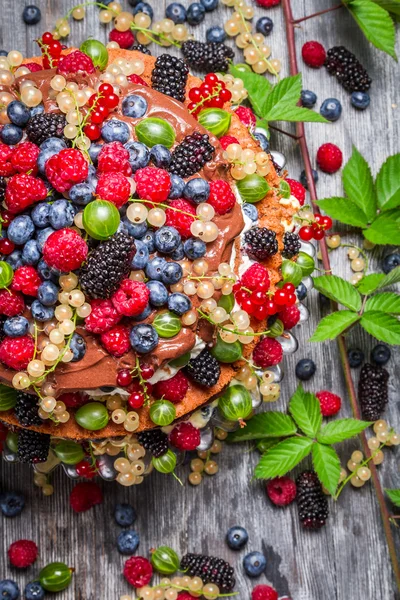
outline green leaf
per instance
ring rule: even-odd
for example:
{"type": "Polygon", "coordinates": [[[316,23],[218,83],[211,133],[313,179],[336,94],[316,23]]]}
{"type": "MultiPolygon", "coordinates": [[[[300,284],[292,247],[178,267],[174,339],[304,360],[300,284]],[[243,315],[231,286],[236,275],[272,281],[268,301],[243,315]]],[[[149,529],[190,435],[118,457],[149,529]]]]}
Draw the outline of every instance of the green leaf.
{"type": "Polygon", "coordinates": [[[311,439],[299,437],[291,437],[281,442],[272,448],[265,454],[261,458],[255,470],[255,477],[259,479],[267,479],[285,475],[306,457],[311,451],[313,443],[311,439]]]}
{"type": "Polygon", "coordinates": [[[400,212],[397,210],[392,210],[381,214],[373,221],[369,228],[363,231],[364,236],[370,241],[376,244],[385,245],[398,245],[400,237],[400,212]]]}
{"type": "Polygon", "coordinates": [[[249,99],[255,112],[259,117],[263,117],[263,107],[267,98],[273,87],[269,80],[264,77],[253,72],[248,72],[239,70],[234,65],[230,65],[230,72],[234,77],[242,80],[247,91],[249,99]]]}
{"type": "Polygon", "coordinates": [[[334,339],[346,329],[359,320],[360,316],[356,313],[351,311],[337,311],[321,319],[313,335],[309,341],[318,342],[330,339],[334,339]]]}
{"type": "Polygon", "coordinates": [[[336,492],[340,476],[341,465],[340,460],[335,450],[329,446],[317,443],[314,443],[312,450],[313,465],[320,481],[333,496],[336,492]]]}
{"type": "Polygon", "coordinates": [[[230,433],[227,439],[230,442],[238,442],[268,438],[286,437],[296,433],[297,428],[291,417],[280,412],[269,411],[257,414],[248,421],[246,426],[234,432],[230,433]]]}
{"type": "Polygon", "coordinates": [[[400,345],[400,321],[392,316],[380,311],[371,311],[363,315],[360,322],[363,328],[371,335],[377,339],[392,345],[400,345]]]}
{"type": "Polygon", "coordinates": [[[371,0],[376,4],[377,4],[387,11],[393,15],[400,16],[400,1],[398,0],[371,0]]]}
{"type": "Polygon", "coordinates": [[[301,74],[297,74],[297,75],[284,78],[275,85],[267,97],[264,104],[263,117],[268,120],[274,120],[269,115],[278,104],[295,105],[300,99],[302,87],[302,78],[301,74]]]}
{"type": "Polygon", "coordinates": [[[400,266],[398,266],[391,270],[387,275],[383,277],[379,285],[379,289],[393,285],[400,282],[400,266]]]}
{"type": "Polygon", "coordinates": [[[367,162],[354,146],[352,156],[343,169],[343,183],[345,191],[350,201],[358,206],[371,222],[376,215],[376,198],[373,180],[370,168],[367,162]]]}
{"type": "Polygon", "coordinates": [[[380,286],[381,281],[386,277],[382,274],[375,274],[375,273],[363,277],[356,285],[359,292],[365,295],[367,295],[377,290],[380,286]]]}
{"type": "Polygon", "coordinates": [[[375,310],[383,312],[389,314],[400,314],[400,295],[392,292],[386,292],[377,294],[367,300],[364,312],[375,310]]]}
{"type": "Polygon", "coordinates": [[[382,211],[390,210],[399,206],[400,204],[400,180],[399,176],[400,168],[400,153],[392,156],[389,156],[383,164],[376,178],[376,187],[378,204],[382,211]]]}
{"type": "Polygon", "coordinates": [[[391,501],[395,506],[400,507],[400,489],[385,489],[385,491],[391,501]]]}
{"type": "Polygon", "coordinates": [[[364,212],[355,204],[346,198],[336,197],[324,199],[317,201],[318,206],[325,212],[333,218],[345,224],[351,225],[355,227],[365,228],[368,223],[368,219],[364,212]]]}
{"type": "Polygon", "coordinates": [[[333,421],[324,426],[317,436],[317,441],[323,444],[331,445],[354,437],[363,431],[373,423],[351,418],[347,419],[341,419],[333,421]]]}
{"type": "Polygon", "coordinates": [[[284,103],[275,106],[273,110],[264,117],[271,121],[303,122],[313,122],[328,123],[328,120],[323,117],[320,113],[295,105],[291,105],[284,103]]]}
{"type": "Polygon", "coordinates": [[[377,48],[385,52],[396,59],[395,46],[395,29],[394,24],[388,12],[382,7],[375,4],[368,0],[352,0],[352,2],[346,5],[352,15],[368,40],[377,48]]]}
{"type": "Polygon", "coordinates": [[[322,418],[320,404],[317,398],[312,394],[308,392],[305,392],[301,384],[300,384],[290,400],[289,406],[289,410],[298,426],[308,437],[315,437],[321,426],[322,418]]]}
{"type": "Polygon", "coordinates": [[[361,297],[359,293],[352,284],[337,276],[333,275],[325,275],[314,278],[314,287],[319,291],[329,298],[341,304],[354,311],[359,311],[361,307],[361,297]]]}

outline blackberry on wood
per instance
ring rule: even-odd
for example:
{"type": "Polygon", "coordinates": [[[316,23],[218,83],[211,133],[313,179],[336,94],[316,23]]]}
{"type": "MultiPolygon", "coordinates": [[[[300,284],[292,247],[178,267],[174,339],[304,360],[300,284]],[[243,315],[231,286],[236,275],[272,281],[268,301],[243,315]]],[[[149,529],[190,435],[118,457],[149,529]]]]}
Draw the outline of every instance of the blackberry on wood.
{"type": "Polygon", "coordinates": [[[234,53],[232,49],[222,43],[213,42],[205,43],[194,40],[188,40],[182,44],[182,51],[189,66],[206,73],[217,72],[224,72],[228,71],[230,59],[234,58],[234,53]]]}
{"type": "Polygon", "coordinates": [[[363,418],[370,421],[377,421],[382,415],[388,401],[388,384],[389,374],[385,368],[367,363],[362,367],[360,375],[358,390],[360,406],[363,418]]]}
{"type": "Polygon", "coordinates": [[[40,113],[33,116],[28,123],[26,130],[27,135],[30,141],[38,145],[42,144],[47,139],[51,137],[64,138],[64,129],[67,124],[66,118],[63,114],[45,113],[40,113]]]}
{"type": "Polygon", "coordinates": [[[228,593],[232,591],[235,585],[234,570],[229,563],[219,558],[210,556],[188,553],[182,557],[180,569],[192,577],[200,577],[204,583],[212,583],[218,586],[221,593],[228,593]]]}
{"type": "Polygon", "coordinates": [[[135,50],[147,55],[151,56],[151,52],[148,48],[148,47],[142,44],[137,44],[133,46],[132,45],[131,50],[133,51],[135,50]]]}
{"type": "Polygon", "coordinates": [[[0,202],[4,201],[5,197],[5,193],[7,184],[6,180],[4,177],[0,177],[0,202]]]}
{"type": "Polygon", "coordinates": [[[155,457],[159,457],[165,454],[168,450],[168,436],[163,432],[159,429],[152,429],[154,430],[145,431],[138,433],[138,439],[139,443],[155,457]]]}
{"type": "Polygon", "coordinates": [[[187,374],[197,383],[206,387],[212,387],[218,382],[220,375],[220,366],[217,360],[209,352],[205,347],[197,357],[190,360],[186,367],[187,374]]]}
{"type": "Polygon", "coordinates": [[[296,481],[297,489],[297,494],[296,499],[298,507],[299,517],[302,524],[305,528],[312,529],[318,529],[324,526],[329,515],[328,505],[326,497],[323,492],[321,484],[315,472],[313,471],[305,471],[298,476],[296,481]]]}
{"type": "Polygon", "coordinates": [[[134,238],[123,232],[119,232],[107,240],[101,243],[93,250],[89,253],[87,261],[81,269],[80,276],[80,282],[83,292],[91,298],[110,298],[118,288],[122,280],[129,276],[131,268],[131,261],[135,252],[134,238]]]}
{"type": "Polygon", "coordinates": [[[209,135],[203,134],[195,130],[191,135],[187,135],[179,145],[173,150],[169,171],[183,178],[189,177],[200,171],[205,164],[212,159],[215,149],[209,141],[209,135]]]}
{"type": "Polygon", "coordinates": [[[18,458],[20,462],[29,463],[36,463],[45,462],[48,456],[50,445],[50,435],[40,433],[26,429],[20,429],[18,435],[18,458]]]}
{"type": "Polygon", "coordinates": [[[152,88],[177,100],[184,102],[185,98],[185,92],[189,69],[186,63],[182,60],[168,54],[163,54],[157,58],[152,74],[152,88]]]}
{"type": "Polygon", "coordinates": [[[285,258],[289,258],[289,259],[298,254],[301,247],[301,243],[298,234],[289,232],[286,232],[283,239],[284,247],[282,254],[285,258]]]}
{"type": "Polygon", "coordinates": [[[38,398],[30,394],[21,391],[17,391],[17,401],[14,408],[15,415],[19,423],[24,426],[28,427],[34,425],[42,425],[43,421],[40,417],[38,413],[38,403],[37,405],[38,398]]]}
{"type": "Polygon", "coordinates": [[[350,52],[343,46],[337,46],[328,50],[325,66],[331,75],[335,75],[337,79],[347,92],[352,92],[359,91],[364,92],[368,91],[372,82],[367,72],[355,55],[350,52]]]}
{"type": "Polygon", "coordinates": [[[251,256],[258,260],[264,260],[278,252],[278,243],[276,239],[276,233],[273,231],[263,227],[253,227],[245,233],[245,249],[250,257],[251,256]]]}

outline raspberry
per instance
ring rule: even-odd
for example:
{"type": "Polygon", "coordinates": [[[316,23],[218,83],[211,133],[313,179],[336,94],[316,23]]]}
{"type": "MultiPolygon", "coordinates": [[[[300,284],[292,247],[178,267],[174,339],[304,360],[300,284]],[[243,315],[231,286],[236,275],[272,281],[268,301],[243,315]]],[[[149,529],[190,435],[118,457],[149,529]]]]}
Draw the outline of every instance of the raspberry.
{"type": "Polygon", "coordinates": [[[343,160],[343,156],[342,152],[339,147],[334,144],[330,143],[326,143],[321,146],[318,150],[316,159],[318,165],[321,170],[328,174],[332,174],[338,171],[342,165],[343,160]]]}
{"type": "Polygon", "coordinates": [[[239,142],[236,137],[229,135],[223,135],[219,140],[220,144],[225,151],[227,147],[231,144],[239,144],[239,142]]]}
{"type": "Polygon", "coordinates": [[[109,41],[117,42],[122,49],[130,49],[135,42],[135,38],[133,32],[129,30],[122,32],[116,29],[112,29],[109,34],[109,41]]]}
{"type": "Polygon", "coordinates": [[[288,178],[287,177],[286,182],[289,184],[291,193],[299,202],[301,206],[303,206],[305,201],[306,194],[306,190],[301,183],[295,180],[288,178]]]}
{"type": "Polygon", "coordinates": [[[173,377],[167,380],[157,382],[154,387],[153,392],[154,397],[158,398],[162,398],[169,401],[176,403],[182,400],[185,396],[188,390],[189,385],[187,379],[184,374],[180,370],[173,377]]]}
{"type": "Polygon", "coordinates": [[[256,3],[260,6],[264,8],[270,8],[279,5],[281,0],[256,0],[256,3]]]}
{"type": "Polygon", "coordinates": [[[40,150],[38,146],[31,142],[27,141],[20,144],[16,146],[12,155],[11,160],[13,166],[16,172],[22,173],[26,173],[30,170],[34,176],[37,172],[37,159],[39,155],[40,150]]]}
{"type": "Polygon", "coordinates": [[[146,586],[151,580],[153,573],[153,568],[150,562],[145,558],[138,556],[134,556],[127,560],[124,566],[123,574],[125,578],[132,586],[136,588],[140,588],[146,586]]]}
{"type": "Polygon", "coordinates": [[[276,339],[272,338],[264,337],[256,346],[253,352],[253,360],[255,365],[260,367],[265,368],[276,365],[281,362],[283,354],[282,346],[276,339]]]}
{"type": "Polygon", "coordinates": [[[325,417],[329,417],[334,415],[338,413],[341,407],[341,398],[337,395],[330,392],[326,390],[323,390],[316,393],[316,397],[317,397],[320,403],[322,415],[325,417]]]}
{"type": "Polygon", "coordinates": [[[269,481],[266,485],[266,491],[268,496],[272,503],[278,506],[286,506],[293,502],[296,496],[296,486],[295,482],[288,477],[284,476],[285,477],[277,477],[269,481]]]}
{"type": "Polygon", "coordinates": [[[174,227],[184,239],[192,236],[190,228],[195,219],[196,211],[191,203],[183,199],[177,199],[169,202],[170,208],[165,209],[166,219],[166,225],[174,227]],[[182,211],[186,213],[194,214],[192,218],[191,216],[178,211],[182,211]]]}
{"type": "Polygon", "coordinates": [[[109,354],[116,357],[120,357],[127,353],[131,348],[129,336],[129,328],[123,325],[117,325],[108,331],[103,333],[101,336],[101,342],[103,346],[109,354]]]}
{"type": "Polygon", "coordinates": [[[0,176],[7,177],[11,176],[11,175],[15,174],[14,166],[13,165],[11,159],[14,152],[14,148],[5,144],[0,144],[0,176]]]}
{"type": "Polygon", "coordinates": [[[182,422],[177,425],[173,429],[169,436],[169,440],[172,445],[178,449],[183,451],[185,450],[190,451],[194,450],[199,446],[201,437],[200,434],[200,430],[195,427],[189,422],[182,422]]]}
{"type": "Polygon", "coordinates": [[[178,594],[178,600],[191,600],[196,597],[193,597],[189,592],[183,591],[178,594]]]}
{"type": "Polygon", "coordinates": [[[138,75],[134,74],[130,74],[132,75],[127,76],[127,78],[130,82],[138,85],[142,85],[146,87],[148,87],[148,85],[145,80],[138,75]]]}
{"type": "Polygon", "coordinates": [[[235,196],[228,182],[223,180],[215,180],[209,182],[210,186],[210,194],[207,202],[212,205],[218,215],[223,215],[232,210],[235,204],[236,200],[235,196]]]}
{"type": "Polygon", "coordinates": [[[119,323],[122,317],[117,311],[110,300],[100,300],[96,299],[91,302],[92,311],[89,316],[85,319],[85,324],[86,330],[92,333],[102,333],[107,331],[119,323]]]}
{"type": "Polygon", "coordinates": [[[88,163],[81,151],[76,149],[65,149],[48,159],[45,165],[45,170],[46,176],[53,188],[62,193],[68,191],[74,184],[84,182],[88,176],[88,163]]]}
{"type": "Polygon", "coordinates": [[[14,273],[13,279],[11,283],[11,287],[12,291],[17,292],[22,292],[23,294],[36,297],[37,296],[38,288],[42,281],[38,273],[34,267],[27,265],[23,265],[25,266],[18,267],[14,273]]]}
{"type": "Polygon", "coordinates": [[[241,285],[252,290],[256,290],[260,284],[264,284],[267,289],[269,288],[270,282],[268,270],[264,266],[259,263],[255,263],[245,271],[241,278],[241,285]]]}
{"type": "Polygon", "coordinates": [[[10,178],[7,186],[5,196],[5,200],[8,210],[12,213],[19,213],[35,202],[46,199],[47,193],[47,188],[42,180],[31,175],[25,174],[17,174],[10,178]]]}
{"type": "Polygon", "coordinates": [[[146,285],[142,282],[126,279],[122,281],[119,289],[114,294],[111,299],[113,305],[120,315],[131,317],[138,315],[143,312],[147,305],[149,300],[150,292],[146,285]]]}
{"type": "Polygon", "coordinates": [[[23,313],[25,308],[25,303],[23,298],[21,294],[11,291],[4,289],[0,290],[0,314],[9,317],[17,316],[23,313]]]}
{"type": "Polygon", "coordinates": [[[35,344],[32,337],[27,335],[16,338],[6,337],[0,344],[0,362],[8,367],[17,371],[25,370],[28,364],[33,358],[35,350],[35,344]]]}
{"type": "Polygon", "coordinates": [[[323,66],[325,62],[326,56],[326,52],[323,46],[319,42],[315,41],[311,41],[305,43],[302,48],[302,57],[305,63],[309,66],[313,68],[319,68],[323,66]]]}
{"type": "Polygon", "coordinates": [[[65,56],[63,56],[59,59],[57,72],[64,74],[83,72],[86,74],[90,74],[95,72],[95,68],[92,59],[81,51],[77,50],[65,56]]]}
{"type": "Polygon", "coordinates": [[[65,228],[54,232],[47,238],[43,250],[43,257],[45,261],[50,267],[54,267],[63,272],[68,272],[79,268],[85,259],[88,253],[88,247],[86,243],[76,231],[68,228],[65,228]]]}
{"type": "Polygon", "coordinates": [[[8,550],[8,554],[10,562],[14,567],[21,568],[26,568],[32,565],[36,561],[38,554],[38,548],[35,542],[30,540],[22,539],[24,540],[19,540],[11,544],[8,550]]]}
{"type": "Polygon", "coordinates": [[[254,128],[256,125],[256,118],[254,113],[250,108],[243,106],[239,106],[235,111],[235,113],[243,124],[250,129],[254,128]]]}
{"type": "Polygon", "coordinates": [[[136,183],[136,192],[140,198],[156,202],[163,202],[168,198],[171,186],[171,182],[169,174],[165,170],[153,167],[145,167],[145,168],[137,170],[134,176],[134,179],[136,183]]]}
{"type": "Polygon", "coordinates": [[[116,141],[110,143],[104,144],[98,156],[98,171],[107,173],[114,172],[122,173],[127,176],[130,176],[132,171],[129,161],[129,152],[123,145],[121,142],[116,141]]]}
{"type": "Polygon", "coordinates": [[[103,499],[103,495],[99,486],[93,482],[80,482],[71,490],[69,501],[73,510],[78,513],[87,511],[94,506],[102,503],[103,499]]]}
{"type": "Polygon", "coordinates": [[[64,402],[65,405],[70,408],[78,408],[84,404],[88,401],[88,395],[82,392],[67,392],[58,396],[57,400],[64,402]]]}
{"type": "Polygon", "coordinates": [[[278,594],[275,589],[267,585],[261,584],[255,587],[252,592],[251,600],[278,600],[278,594]]]}
{"type": "Polygon", "coordinates": [[[97,181],[96,194],[101,200],[106,200],[114,204],[117,208],[121,208],[128,200],[131,192],[131,188],[128,179],[121,173],[112,172],[110,173],[102,173],[97,181]]]}
{"type": "Polygon", "coordinates": [[[37,72],[43,70],[41,66],[41,65],[32,62],[30,63],[25,63],[22,65],[20,66],[23,66],[27,68],[32,72],[37,72]]]}
{"type": "Polygon", "coordinates": [[[300,312],[296,305],[291,305],[293,306],[288,306],[278,313],[278,317],[282,322],[285,330],[289,330],[293,328],[299,322],[300,318],[300,312]]]}

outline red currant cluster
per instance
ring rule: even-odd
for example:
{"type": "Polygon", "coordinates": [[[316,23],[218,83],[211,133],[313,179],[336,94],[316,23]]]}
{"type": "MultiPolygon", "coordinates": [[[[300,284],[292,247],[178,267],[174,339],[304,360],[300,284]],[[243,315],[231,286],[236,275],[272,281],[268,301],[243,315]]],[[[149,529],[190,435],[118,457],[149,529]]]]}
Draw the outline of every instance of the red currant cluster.
{"type": "Polygon", "coordinates": [[[82,461],[76,464],[75,468],[78,475],[87,479],[91,479],[97,475],[97,460],[95,465],[91,464],[88,459],[83,459],[82,461]]]}
{"type": "Polygon", "coordinates": [[[92,141],[99,139],[101,135],[101,130],[100,125],[109,114],[113,110],[119,105],[119,98],[117,94],[115,94],[113,86],[107,82],[100,85],[98,92],[90,97],[88,103],[91,111],[88,114],[88,121],[83,130],[86,136],[92,141]]]}
{"type": "Polygon", "coordinates": [[[195,115],[204,108],[222,108],[225,102],[229,101],[233,95],[231,93],[226,87],[224,82],[218,79],[217,75],[213,73],[210,73],[206,75],[204,80],[200,87],[194,87],[189,92],[189,98],[191,101],[188,106],[189,111],[195,115]]]}
{"type": "Polygon", "coordinates": [[[329,230],[332,226],[332,219],[328,216],[324,216],[319,214],[315,214],[314,221],[307,225],[301,227],[299,231],[299,237],[304,241],[310,241],[311,239],[320,240],[325,236],[325,231],[329,230]]]}
{"type": "Polygon", "coordinates": [[[62,50],[62,45],[59,41],[54,39],[53,34],[49,32],[45,32],[42,36],[37,42],[41,50],[43,57],[43,69],[49,69],[54,68],[57,66],[62,50]]]}
{"type": "Polygon", "coordinates": [[[151,365],[144,363],[139,366],[140,377],[135,377],[137,370],[136,368],[132,371],[125,369],[120,370],[117,375],[117,384],[118,386],[127,388],[130,393],[128,403],[131,408],[135,410],[141,408],[151,393],[153,386],[148,381],[154,374],[154,369],[151,365]]]}
{"type": "Polygon", "coordinates": [[[244,310],[250,315],[261,321],[265,319],[269,316],[275,314],[281,310],[286,306],[290,306],[296,303],[295,286],[290,283],[285,283],[282,288],[276,290],[275,293],[268,292],[269,287],[269,283],[262,281],[257,284],[254,290],[250,290],[242,287],[240,282],[233,287],[235,298],[239,305],[244,310]]]}

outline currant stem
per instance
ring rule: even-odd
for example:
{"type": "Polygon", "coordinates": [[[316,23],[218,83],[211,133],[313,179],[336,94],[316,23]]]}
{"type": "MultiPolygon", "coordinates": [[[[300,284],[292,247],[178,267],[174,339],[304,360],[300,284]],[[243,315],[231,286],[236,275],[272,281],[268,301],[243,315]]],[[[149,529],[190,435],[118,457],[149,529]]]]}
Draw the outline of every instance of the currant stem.
{"type": "MultiPolygon", "coordinates": [[[[349,476],[343,481],[339,487],[335,496],[334,497],[335,500],[338,500],[339,497],[344,488],[351,479],[355,476],[355,472],[351,472],[349,476]]],[[[359,467],[358,468],[365,466],[370,463],[370,462],[382,449],[382,448],[386,446],[386,443],[382,443],[382,445],[371,454],[367,459],[360,463],[359,467]]]]}
{"type": "Polygon", "coordinates": [[[299,140],[299,136],[286,131],[278,127],[269,124],[269,128],[278,132],[288,137],[297,141],[299,140]]]}
{"type": "Polygon", "coordinates": [[[250,39],[251,43],[254,47],[258,54],[261,60],[265,62],[270,73],[279,79],[279,74],[274,68],[271,63],[260,51],[256,43],[254,42],[251,30],[245,18],[241,9],[238,6],[234,8],[240,15],[244,26],[246,30],[246,33],[250,34],[250,39]]]}
{"type": "Polygon", "coordinates": [[[296,25],[300,23],[311,19],[337,10],[342,8],[345,6],[342,4],[340,4],[333,7],[314,13],[303,17],[299,19],[293,20],[291,22],[292,25],[296,25]]]}
{"type": "Polygon", "coordinates": [[[161,46],[165,47],[160,41],[166,41],[170,45],[172,45],[180,49],[182,45],[168,37],[163,33],[158,33],[153,31],[149,29],[140,27],[133,23],[131,26],[131,31],[138,31],[143,33],[153,42],[161,46]]]}

